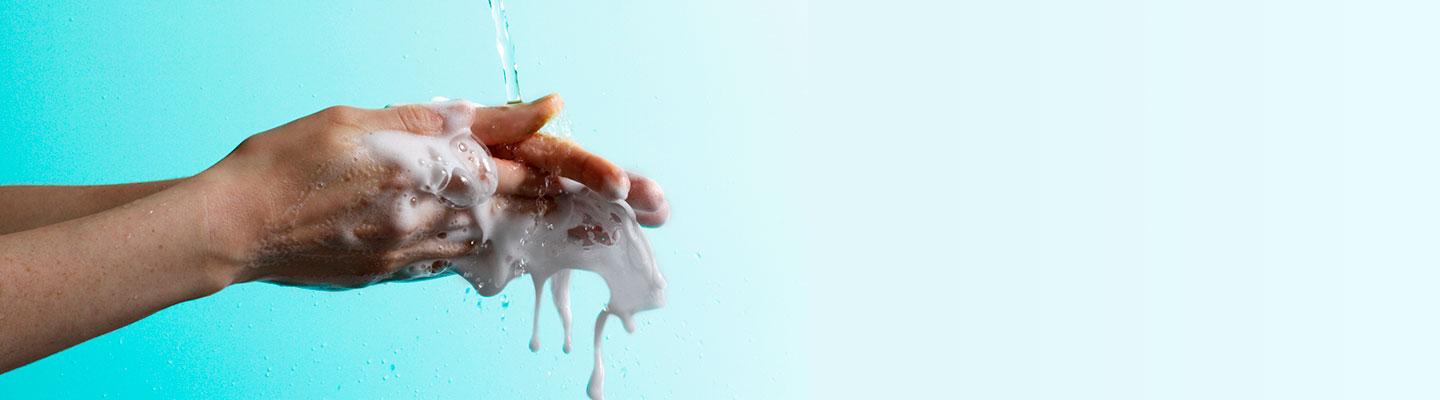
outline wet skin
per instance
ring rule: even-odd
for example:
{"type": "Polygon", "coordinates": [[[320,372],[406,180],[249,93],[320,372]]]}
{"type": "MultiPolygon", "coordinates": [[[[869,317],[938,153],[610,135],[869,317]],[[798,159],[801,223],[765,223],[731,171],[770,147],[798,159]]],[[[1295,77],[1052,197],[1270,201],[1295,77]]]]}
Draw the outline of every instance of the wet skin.
{"type": "MultiPolygon", "coordinates": [[[[418,105],[373,109],[336,106],[248,138],[220,162],[196,176],[166,181],[96,186],[0,186],[0,262],[0,374],[138,320],[174,304],[213,294],[232,284],[255,281],[288,282],[336,282],[339,287],[363,278],[391,273],[415,261],[461,254],[468,249],[451,247],[438,250],[420,234],[427,226],[359,232],[378,245],[363,251],[338,252],[322,244],[336,239],[334,229],[312,229],[323,221],[348,217],[380,187],[395,182],[395,168],[356,155],[357,136],[383,130],[430,134],[441,126],[440,116],[418,105]],[[281,236],[314,246],[267,247],[265,239],[281,236]],[[332,183],[323,190],[315,190],[314,183],[322,178],[332,183]],[[294,206],[303,197],[303,207],[294,206]]],[[[657,183],[624,170],[566,140],[538,134],[540,127],[562,107],[559,97],[549,96],[524,105],[478,108],[472,134],[495,156],[499,174],[497,197],[543,201],[553,193],[557,176],[575,180],[600,193],[624,200],[635,210],[638,222],[657,227],[668,219],[669,207],[657,183]]]]}

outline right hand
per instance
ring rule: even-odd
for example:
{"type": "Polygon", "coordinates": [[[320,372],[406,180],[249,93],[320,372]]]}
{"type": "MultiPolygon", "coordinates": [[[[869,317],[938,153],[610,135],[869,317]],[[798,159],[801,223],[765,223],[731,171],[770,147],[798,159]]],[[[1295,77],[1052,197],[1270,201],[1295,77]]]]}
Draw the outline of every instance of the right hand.
{"type": "MultiPolygon", "coordinates": [[[[366,133],[384,130],[426,135],[439,135],[444,121],[440,114],[423,106],[407,105],[383,109],[365,109],[335,106],[249,138],[224,159],[195,178],[221,195],[206,198],[208,242],[214,254],[220,254],[235,267],[234,282],[261,280],[285,284],[342,288],[360,287],[388,279],[400,269],[417,261],[457,257],[472,252],[474,244],[437,238],[453,211],[432,198],[420,199],[421,219],[398,218],[391,204],[380,204],[383,193],[407,185],[404,171],[373,158],[359,156],[359,138],[366,133]]],[[[631,203],[641,223],[653,226],[663,223],[668,216],[668,207],[658,185],[642,176],[631,174],[567,140],[536,134],[546,121],[560,110],[561,102],[557,96],[548,96],[523,105],[475,108],[471,134],[493,154],[499,171],[496,200],[516,204],[540,204],[558,191],[557,176],[576,180],[595,191],[631,203]]]]}

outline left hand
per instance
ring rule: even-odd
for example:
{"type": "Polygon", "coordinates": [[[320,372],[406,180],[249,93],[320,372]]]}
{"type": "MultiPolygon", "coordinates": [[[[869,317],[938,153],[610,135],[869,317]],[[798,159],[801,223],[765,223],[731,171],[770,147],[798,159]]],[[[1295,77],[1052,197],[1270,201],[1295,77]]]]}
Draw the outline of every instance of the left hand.
{"type": "MultiPolygon", "coordinates": [[[[404,218],[380,200],[387,189],[406,186],[408,178],[399,168],[372,157],[356,157],[360,136],[375,131],[402,131],[418,135],[440,135],[445,120],[438,112],[417,104],[380,109],[333,107],[249,138],[218,164],[196,177],[203,181],[218,183],[234,196],[224,196],[215,207],[225,213],[212,229],[216,253],[225,254],[239,266],[237,281],[265,280],[278,283],[335,287],[360,287],[388,278],[404,266],[422,260],[459,257],[473,251],[464,244],[436,238],[451,210],[439,204],[421,204],[421,218],[404,218]]],[[[629,200],[642,224],[659,225],[668,217],[668,208],[657,184],[643,177],[627,173],[614,164],[579,147],[576,143],[536,133],[561,107],[558,96],[548,96],[524,105],[475,108],[471,134],[493,153],[498,171],[497,198],[547,197],[559,193],[558,176],[574,180],[605,196],[629,200]]]]}

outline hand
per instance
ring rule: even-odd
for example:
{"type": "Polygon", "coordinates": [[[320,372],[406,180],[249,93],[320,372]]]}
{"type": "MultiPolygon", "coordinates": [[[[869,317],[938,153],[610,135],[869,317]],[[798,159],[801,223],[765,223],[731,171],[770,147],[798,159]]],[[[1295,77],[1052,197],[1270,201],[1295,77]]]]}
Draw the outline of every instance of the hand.
{"type": "MultiPolygon", "coordinates": [[[[412,198],[412,216],[403,216],[384,197],[409,184],[408,177],[399,167],[362,151],[361,137],[375,131],[402,131],[417,135],[439,135],[446,120],[439,112],[423,106],[408,105],[376,110],[336,106],[249,138],[221,162],[197,177],[225,195],[208,197],[207,208],[226,212],[210,218],[210,244],[236,264],[236,281],[264,280],[278,283],[341,288],[359,287],[390,278],[402,267],[423,260],[457,257],[472,252],[474,244],[442,239],[446,222],[455,212],[435,198],[412,198]]],[[[668,208],[658,186],[646,178],[632,174],[566,140],[535,134],[562,107],[559,97],[548,96],[524,105],[466,109],[475,116],[470,133],[494,155],[498,174],[496,200],[518,205],[545,203],[544,197],[559,193],[558,177],[568,178],[615,199],[628,199],[641,223],[658,226],[667,218],[668,208]]]]}

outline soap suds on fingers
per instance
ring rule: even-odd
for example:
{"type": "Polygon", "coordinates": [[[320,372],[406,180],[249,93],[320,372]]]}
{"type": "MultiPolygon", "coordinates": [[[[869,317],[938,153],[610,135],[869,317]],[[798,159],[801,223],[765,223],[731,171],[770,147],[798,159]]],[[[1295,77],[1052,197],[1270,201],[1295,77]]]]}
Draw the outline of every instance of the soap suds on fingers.
{"type": "Polygon", "coordinates": [[[433,102],[425,105],[445,116],[444,130],[441,135],[425,135],[396,131],[380,131],[367,134],[361,139],[360,151],[402,169],[410,184],[401,190],[386,194],[401,224],[427,219],[426,213],[435,211],[416,204],[435,200],[448,207],[443,229],[436,237],[470,246],[471,251],[463,257],[421,261],[401,270],[402,278],[427,278],[454,271],[472,284],[482,296],[498,295],[512,279],[530,274],[536,299],[530,349],[537,352],[541,345],[538,336],[541,295],[546,282],[550,282],[553,302],[560,316],[565,336],[562,350],[571,351],[571,315],[568,296],[571,269],[581,269],[599,274],[611,292],[608,304],[597,316],[594,333],[595,368],[586,391],[593,398],[603,398],[603,363],[601,344],[604,323],[612,315],[618,318],[629,333],[635,330],[634,313],[664,306],[665,280],[657,268],[652,251],[630,206],[569,180],[561,180],[563,193],[545,201],[497,196],[498,170],[487,149],[473,138],[471,128],[477,105],[463,100],[433,102]]]}

